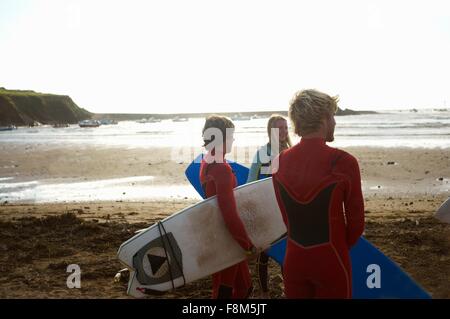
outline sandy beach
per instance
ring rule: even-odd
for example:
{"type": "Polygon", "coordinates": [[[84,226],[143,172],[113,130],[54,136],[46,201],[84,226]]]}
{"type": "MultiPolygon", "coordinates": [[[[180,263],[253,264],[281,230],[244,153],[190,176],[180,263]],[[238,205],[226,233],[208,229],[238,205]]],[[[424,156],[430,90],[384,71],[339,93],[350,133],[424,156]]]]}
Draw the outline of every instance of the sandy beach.
{"type": "MultiPolygon", "coordinates": [[[[0,298],[127,298],[125,282],[114,283],[114,275],[122,268],[115,256],[121,243],[133,236],[134,231],[148,226],[183,208],[196,203],[198,199],[187,197],[156,199],[149,194],[149,200],[133,201],[122,200],[45,203],[21,203],[11,202],[6,198],[0,198],[0,298]],[[82,289],[68,289],[66,285],[67,276],[66,269],[68,264],[79,264],[82,270],[82,289]]],[[[436,298],[450,298],[450,226],[438,221],[432,216],[441,203],[450,196],[450,155],[447,149],[377,148],[354,147],[345,150],[358,157],[362,176],[366,215],[365,237],[396,262],[436,298]]],[[[154,176],[153,185],[173,185],[190,186],[183,174],[188,162],[172,159],[170,148],[104,148],[0,144],[0,177],[14,177],[16,181],[25,182],[53,179],[63,183],[143,176],[154,176]]],[[[210,279],[206,278],[157,298],[208,298],[210,294],[210,279]]],[[[272,261],[270,267],[270,290],[274,298],[282,298],[282,283],[279,267],[272,261]]],[[[238,150],[237,161],[247,162],[249,156],[238,150]]],[[[254,297],[258,296],[256,278],[254,297]]]]}

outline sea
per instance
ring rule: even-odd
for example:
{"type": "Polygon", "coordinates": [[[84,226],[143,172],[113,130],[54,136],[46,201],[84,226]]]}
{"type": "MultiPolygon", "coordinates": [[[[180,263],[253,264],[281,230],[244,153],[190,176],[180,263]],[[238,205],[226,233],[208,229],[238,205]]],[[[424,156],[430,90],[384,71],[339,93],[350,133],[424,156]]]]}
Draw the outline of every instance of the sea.
{"type": "MultiPolygon", "coordinates": [[[[95,128],[84,128],[74,125],[64,128],[54,128],[50,126],[30,127],[21,127],[12,131],[0,131],[0,145],[29,145],[51,148],[89,147],[107,148],[116,147],[132,149],[137,148],[171,147],[181,149],[188,149],[188,154],[199,154],[202,150],[202,130],[204,118],[189,118],[183,122],[167,120],[155,123],[140,123],[136,121],[123,121],[115,125],[105,125],[95,128]]],[[[426,148],[450,149],[450,109],[381,111],[375,114],[336,116],[335,141],[329,145],[337,147],[426,148]]],[[[154,185],[152,176],[142,176],[93,181],[78,181],[24,180],[17,176],[0,176],[0,203],[38,203],[108,201],[114,200],[133,201],[168,199],[201,199],[189,185],[154,185]]],[[[235,120],[235,146],[243,148],[256,148],[267,143],[267,117],[255,117],[249,119],[235,120]]],[[[295,136],[290,128],[292,142],[296,142],[300,139],[295,136]]]]}
{"type": "MultiPolygon", "coordinates": [[[[166,120],[155,123],[139,123],[135,121],[126,121],[120,122],[116,125],[103,125],[97,128],[81,128],[77,125],[72,125],[66,128],[54,128],[50,126],[34,127],[21,127],[13,131],[0,131],[0,143],[30,144],[61,147],[74,145],[89,146],[116,146],[132,148],[168,147],[176,146],[202,147],[201,133],[204,122],[204,118],[190,118],[185,122],[166,120]]],[[[337,147],[361,146],[378,147],[442,148],[450,148],[450,109],[436,111],[432,110],[420,110],[414,111],[406,110],[383,112],[375,114],[336,116],[335,140],[331,145],[337,147]]],[[[256,146],[265,144],[267,140],[267,118],[253,118],[249,120],[235,120],[235,146],[256,146]]],[[[298,140],[291,129],[291,137],[294,142],[298,140]]]]}

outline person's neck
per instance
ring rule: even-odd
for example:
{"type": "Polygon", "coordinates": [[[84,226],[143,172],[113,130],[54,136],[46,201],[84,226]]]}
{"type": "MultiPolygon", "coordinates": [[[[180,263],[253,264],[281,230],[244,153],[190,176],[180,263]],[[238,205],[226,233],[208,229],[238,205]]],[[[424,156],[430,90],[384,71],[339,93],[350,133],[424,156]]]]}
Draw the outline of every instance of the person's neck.
{"type": "Polygon", "coordinates": [[[326,134],[323,132],[319,131],[317,132],[311,133],[304,135],[302,135],[302,139],[311,139],[318,138],[326,140],[326,134]]]}
{"type": "Polygon", "coordinates": [[[206,155],[210,160],[213,160],[213,158],[215,162],[224,162],[224,159],[226,154],[222,151],[217,151],[213,149],[214,150],[209,151],[206,155]]]}

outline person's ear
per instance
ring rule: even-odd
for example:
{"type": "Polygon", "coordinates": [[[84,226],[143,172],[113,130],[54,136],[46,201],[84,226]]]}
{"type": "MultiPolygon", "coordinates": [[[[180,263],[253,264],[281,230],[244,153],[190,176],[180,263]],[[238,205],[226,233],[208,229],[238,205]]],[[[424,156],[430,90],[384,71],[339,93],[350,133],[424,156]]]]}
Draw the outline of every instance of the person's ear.
{"type": "Polygon", "coordinates": [[[333,121],[333,116],[332,114],[328,114],[326,117],[326,122],[327,126],[331,126],[331,125],[333,121]]]}

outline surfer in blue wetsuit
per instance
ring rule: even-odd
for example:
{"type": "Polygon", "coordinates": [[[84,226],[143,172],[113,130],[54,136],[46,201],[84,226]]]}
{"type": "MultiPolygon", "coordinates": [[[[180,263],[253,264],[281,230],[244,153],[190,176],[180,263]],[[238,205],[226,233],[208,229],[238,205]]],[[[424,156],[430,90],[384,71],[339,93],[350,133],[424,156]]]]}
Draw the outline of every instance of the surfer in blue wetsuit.
{"type": "MultiPolygon", "coordinates": [[[[253,159],[248,178],[247,183],[271,176],[271,164],[273,159],[281,152],[292,146],[288,131],[288,125],[286,120],[282,115],[274,114],[268,119],[267,129],[269,140],[267,144],[258,149],[253,159]]],[[[256,269],[262,298],[270,298],[268,287],[268,265],[269,257],[265,252],[261,252],[258,256],[256,264],[256,269]]]]}
{"type": "Polygon", "coordinates": [[[292,146],[291,140],[289,136],[287,120],[281,115],[274,114],[268,119],[267,130],[269,141],[267,144],[259,148],[253,159],[248,178],[247,183],[255,181],[262,178],[271,177],[271,162],[279,153],[292,146]],[[274,148],[274,152],[272,155],[272,148],[274,148]],[[271,129],[275,129],[273,133],[271,129]],[[273,139],[275,143],[271,143],[273,139]],[[271,146],[275,144],[274,147],[271,146]]]}
{"type": "MultiPolygon", "coordinates": [[[[233,141],[234,125],[228,118],[220,116],[210,116],[206,120],[203,130],[203,135],[204,145],[208,153],[203,157],[200,168],[200,179],[206,198],[216,195],[219,207],[226,225],[232,236],[239,244],[248,256],[256,255],[257,251],[249,238],[243,223],[239,216],[237,209],[233,191],[237,184],[236,179],[230,166],[224,158],[226,153],[230,153],[233,141]]],[[[213,285],[212,298],[217,299],[243,299],[248,298],[252,290],[252,284],[247,259],[217,273],[213,274],[213,285]]]]}

